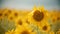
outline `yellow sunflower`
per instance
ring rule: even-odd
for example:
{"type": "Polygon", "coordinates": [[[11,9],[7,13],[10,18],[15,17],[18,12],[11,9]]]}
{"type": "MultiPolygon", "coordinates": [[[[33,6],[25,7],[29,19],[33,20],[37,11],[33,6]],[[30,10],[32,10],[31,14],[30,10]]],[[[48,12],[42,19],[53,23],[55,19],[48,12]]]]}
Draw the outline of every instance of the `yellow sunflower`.
{"type": "Polygon", "coordinates": [[[57,16],[57,21],[60,21],[60,12],[56,12],[57,16]]]}
{"type": "Polygon", "coordinates": [[[14,16],[10,15],[8,18],[9,21],[15,21],[15,20],[14,16]]]}
{"type": "Polygon", "coordinates": [[[13,10],[7,9],[6,8],[3,12],[3,16],[5,17],[9,17],[7,16],[11,15],[12,11],[13,10]]]}
{"type": "Polygon", "coordinates": [[[40,9],[35,6],[34,6],[33,10],[34,8],[34,10],[28,14],[27,18],[28,20],[29,21],[34,24],[40,24],[41,26],[41,23],[45,23],[43,22],[47,20],[49,15],[46,9],[45,11],[43,8],[40,9]]]}
{"type": "Polygon", "coordinates": [[[20,15],[16,20],[15,18],[15,22],[16,28],[18,26],[22,26],[23,22],[21,18],[20,19],[20,15]]]}
{"type": "Polygon", "coordinates": [[[9,16],[8,19],[10,20],[14,20],[15,21],[19,16],[19,12],[18,12],[15,10],[16,11],[12,10],[12,12],[9,16]]]}
{"type": "Polygon", "coordinates": [[[3,18],[3,14],[4,13],[0,12],[0,18],[3,18]]]}
{"type": "Polygon", "coordinates": [[[16,34],[35,34],[35,32],[32,32],[32,28],[28,26],[30,25],[25,22],[27,20],[21,16],[19,16],[15,21],[16,27],[16,31],[15,29],[16,34]]]}
{"type": "Polygon", "coordinates": [[[25,23],[25,26],[21,25],[22,26],[16,26],[16,28],[17,29],[13,30],[10,31],[4,33],[6,34],[37,34],[35,33],[37,32],[33,31],[32,30],[29,26],[28,28],[28,24],[27,27],[25,23]]]}
{"type": "Polygon", "coordinates": [[[19,12],[15,9],[16,10],[11,10],[13,11],[12,16],[14,16],[16,19],[19,15],[19,12]]]}
{"type": "Polygon", "coordinates": [[[17,26],[15,32],[15,34],[36,34],[36,32],[32,32],[32,31],[29,27],[27,28],[23,26],[17,26]]]}
{"type": "Polygon", "coordinates": [[[54,23],[55,25],[56,21],[60,21],[60,17],[58,12],[52,12],[54,11],[50,12],[50,17],[52,21],[53,25],[54,23]]]}
{"type": "Polygon", "coordinates": [[[49,32],[50,30],[50,24],[46,23],[43,23],[41,27],[39,27],[42,32],[49,32]]]}
{"type": "Polygon", "coordinates": [[[29,25],[25,22],[26,20],[24,17],[20,16],[19,15],[17,19],[15,19],[15,25],[18,26],[27,26],[29,25]]]}

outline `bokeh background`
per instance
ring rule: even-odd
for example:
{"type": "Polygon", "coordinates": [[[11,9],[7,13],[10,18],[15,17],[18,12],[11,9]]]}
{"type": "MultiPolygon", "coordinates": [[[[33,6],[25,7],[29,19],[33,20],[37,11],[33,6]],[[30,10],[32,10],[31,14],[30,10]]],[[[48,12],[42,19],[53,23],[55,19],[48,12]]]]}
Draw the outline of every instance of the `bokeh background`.
{"type": "MultiPolygon", "coordinates": [[[[3,11],[5,10],[6,13],[7,13],[8,16],[8,12],[9,10],[12,11],[12,14],[9,15],[9,16],[11,15],[14,19],[16,20],[17,18],[15,19],[15,16],[13,16],[15,14],[14,11],[16,11],[16,10],[13,10],[13,9],[19,9],[21,11],[20,14],[17,15],[20,15],[20,17],[24,18],[29,13],[30,10],[32,10],[33,7],[34,7],[35,4],[38,7],[38,6],[44,6],[44,8],[48,10],[48,13],[50,10],[55,10],[55,9],[60,11],[60,0],[0,0],[0,9],[3,9],[0,11],[0,13],[2,12],[3,15],[5,15],[3,11]],[[25,10],[22,10],[22,11],[20,9],[26,9],[26,11],[25,10]],[[6,9],[6,8],[9,8],[9,9],[6,9]],[[12,10],[10,10],[11,8],[12,10]],[[24,13],[23,11],[25,11],[24,13]],[[29,11],[28,10],[29,10],[29,11]],[[25,13],[26,12],[26,13],[25,13]]],[[[0,16],[0,34],[5,34],[5,32],[7,32],[9,30],[15,29],[16,27],[14,23],[15,23],[15,21],[10,21],[7,19],[10,18],[10,17],[7,18],[6,16],[2,16],[3,18],[2,20],[0,16]],[[7,24],[9,24],[7,25],[7,24]]],[[[50,23],[55,23],[56,22],[57,24],[54,25],[52,24],[51,30],[54,31],[54,33],[58,31],[58,29],[60,29],[60,21],[57,21],[60,20],[60,13],[57,11],[57,13],[56,12],[52,12],[52,14],[51,15],[54,15],[48,19],[47,17],[48,21],[45,22],[49,22],[49,25],[50,23]],[[52,22],[53,19],[55,19],[55,22],[52,22]],[[55,14],[57,14],[56,16],[55,14]],[[56,20],[58,18],[58,20],[56,20]],[[55,18],[55,17],[57,17],[55,18]],[[59,18],[58,17],[59,17],[59,18]]],[[[37,32],[38,34],[43,33],[45,34],[44,32],[39,31],[39,29],[37,27],[35,28],[35,26],[33,25],[34,27],[33,28],[36,29],[37,32]],[[38,30],[37,29],[38,29],[38,30]]],[[[19,13],[19,12],[17,11],[19,13]]],[[[1,14],[0,15],[1,16],[1,14]]]]}

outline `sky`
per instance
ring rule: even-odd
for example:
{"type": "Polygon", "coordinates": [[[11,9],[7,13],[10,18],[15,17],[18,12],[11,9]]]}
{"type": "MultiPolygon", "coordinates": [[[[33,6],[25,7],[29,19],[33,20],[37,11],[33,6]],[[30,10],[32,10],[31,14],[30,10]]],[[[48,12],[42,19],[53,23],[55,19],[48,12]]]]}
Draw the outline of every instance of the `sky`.
{"type": "Polygon", "coordinates": [[[59,0],[0,0],[0,7],[3,8],[8,8],[6,7],[10,8],[23,9],[32,9],[34,5],[39,6],[39,5],[42,6],[42,4],[45,8],[46,9],[59,9],[60,3],[59,5],[59,0]]]}

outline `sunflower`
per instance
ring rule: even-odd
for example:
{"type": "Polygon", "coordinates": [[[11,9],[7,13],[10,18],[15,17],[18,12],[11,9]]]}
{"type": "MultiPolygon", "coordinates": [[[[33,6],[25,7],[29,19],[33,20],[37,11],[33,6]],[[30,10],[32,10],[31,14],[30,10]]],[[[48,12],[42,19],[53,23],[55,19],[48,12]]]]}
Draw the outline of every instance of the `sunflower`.
{"type": "Polygon", "coordinates": [[[15,9],[15,12],[13,9],[12,11],[8,18],[10,20],[14,20],[15,21],[19,16],[19,11],[18,13],[15,9]]]}
{"type": "Polygon", "coordinates": [[[13,31],[14,30],[6,32],[5,34],[36,34],[36,32],[34,30],[33,32],[31,26],[30,28],[28,24],[23,22],[25,20],[21,18],[23,17],[19,17],[15,20],[16,24],[15,22],[16,26],[16,29],[13,31]]]}
{"type": "Polygon", "coordinates": [[[9,17],[7,16],[11,15],[12,11],[13,10],[5,9],[3,12],[3,16],[5,17],[9,17]]]}
{"type": "Polygon", "coordinates": [[[29,25],[25,22],[27,20],[21,16],[18,16],[17,20],[16,18],[15,21],[15,25],[18,26],[24,26],[24,27],[29,25]]]}
{"type": "Polygon", "coordinates": [[[56,12],[57,14],[57,21],[60,21],[60,12],[56,12]]]}
{"type": "Polygon", "coordinates": [[[15,29],[16,34],[32,34],[30,33],[36,34],[31,31],[32,29],[32,28],[28,26],[30,25],[25,22],[27,20],[21,16],[19,16],[15,21],[16,29],[16,31],[15,29]]]}
{"type": "Polygon", "coordinates": [[[3,13],[0,12],[0,25],[3,19],[3,13]]]}
{"type": "Polygon", "coordinates": [[[21,26],[23,22],[20,16],[16,18],[15,21],[15,25],[17,26],[21,26]]]}
{"type": "Polygon", "coordinates": [[[17,11],[16,13],[15,11],[14,16],[17,17],[18,15],[17,11]]]}
{"type": "Polygon", "coordinates": [[[28,21],[30,21],[30,23],[32,23],[36,25],[40,24],[41,26],[41,23],[44,23],[44,21],[47,21],[49,15],[46,9],[45,11],[43,8],[40,9],[35,6],[34,6],[33,10],[34,9],[33,11],[29,13],[27,17],[28,21]]]}
{"type": "Polygon", "coordinates": [[[14,21],[15,20],[14,16],[10,15],[8,18],[9,21],[14,21]]]}
{"type": "Polygon", "coordinates": [[[41,27],[39,27],[42,32],[49,32],[50,30],[50,24],[46,23],[43,23],[41,27]]]}
{"type": "Polygon", "coordinates": [[[32,32],[31,28],[27,27],[29,28],[27,28],[23,26],[17,26],[15,32],[15,34],[36,34],[36,32],[32,32]]]}
{"type": "Polygon", "coordinates": [[[13,11],[12,16],[14,16],[16,19],[19,15],[19,12],[16,10],[11,10],[13,11]]]}
{"type": "Polygon", "coordinates": [[[55,24],[57,22],[55,21],[60,21],[60,17],[58,12],[50,12],[50,19],[52,20],[52,24],[55,24]]]}

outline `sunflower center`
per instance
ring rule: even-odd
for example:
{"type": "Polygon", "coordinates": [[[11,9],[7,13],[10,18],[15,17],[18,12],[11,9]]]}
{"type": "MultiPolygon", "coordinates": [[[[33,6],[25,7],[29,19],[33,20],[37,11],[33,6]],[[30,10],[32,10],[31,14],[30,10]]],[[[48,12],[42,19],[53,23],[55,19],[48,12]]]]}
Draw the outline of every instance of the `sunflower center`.
{"type": "Polygon", "coordinates": [[[15,17],[19,16],[18,15],[18,13],[14,13],[15,17]]]}
{"type": "Polygon", "coordinates": [[[0,13],[0,16],[2,16],[2,13],[0,13]]]}
{"type": "Polygon", "coordinates": [[[33,18],[37,21],[41,21],[42,20],[44,16],[43,12],[41,12],[38,10],[36,10],[33,15],[33,18]]]}
{"type": "Polygon", "coordinates": [[[31,24],[30,23],[27,19],[26,22],[27,24],[31,24]]]}
{"type": "Polygon", "coordinates": [[[27,31],[23,31],[23,32],[20,33],[22,34],[31,34],[27,31]]]}
{"type": "Polygon", "coordinates": [[[60,17],[58,17],[57,20],[60,20],[60,17]]]}
{"type": "Polygon", "coordinates": [[[10,17],[10,20],[13,20],[13,17],[10,17]]]}
{"type": "Polygon", "coordinates": [[[20,20],[18,20],[18,24],[21,25],[22,25],[22,21],[20,20]]]}
{"type": "Polygon", "coordinates": [[[54,22],[57,20],[55,19],[51,20],[54,22]]]}
{"type": "Polygon", "coordinates": [[[3,14],[6,16],[8,16],[8,13],[3,14]]]}
{"type": "Polygon", "coordinates": [[[11,13],[11,10],[8,10],[8,13],[11,13]]]}
{"type": "Polygon", "coordinates": [[[47,26],[43,26],[43,30],[46,31],[47,30],[47,26]]]}

